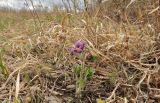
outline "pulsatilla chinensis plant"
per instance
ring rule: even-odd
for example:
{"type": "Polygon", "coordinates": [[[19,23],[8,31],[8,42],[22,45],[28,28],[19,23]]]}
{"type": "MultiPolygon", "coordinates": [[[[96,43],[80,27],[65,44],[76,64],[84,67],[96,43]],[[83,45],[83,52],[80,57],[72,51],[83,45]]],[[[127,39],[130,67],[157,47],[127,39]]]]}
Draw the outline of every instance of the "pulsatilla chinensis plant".
{"type": "Polygon", "coordinates": [[[84,41],[79,40],[77,41],[76,41],[73,47],[68,48],[68,49],[73,55],[76,54],[77,54],[76,56],[78,57],[81,62],[79,63],[81,64],[78,63],[73,66],[73,71],[75,75],[76,81],[76,91],[75,96],[79,98],[80,97],[82,96],[82,92],[85,88],[85,86],[87,82],[88,79],[91,79],[95,72],[95,70],[91,67],[87,67],[89,66],[85,65],[85,54],[84,50],[86,45],[84,42],[84,41]]]}

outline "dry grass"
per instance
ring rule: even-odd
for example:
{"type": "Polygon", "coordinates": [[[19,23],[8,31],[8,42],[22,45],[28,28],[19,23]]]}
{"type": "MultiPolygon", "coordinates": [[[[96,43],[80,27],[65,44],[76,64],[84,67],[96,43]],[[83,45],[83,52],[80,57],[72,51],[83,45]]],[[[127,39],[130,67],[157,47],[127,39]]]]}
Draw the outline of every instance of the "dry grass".
{"type": "Polygon", "coordinates": [[[48,101],[55,103],[61,103],[62,101],[68,103],[77,103],[79,98],[75,98],[75,85],[76,79],[72,70],[74,65],[82,61],[78,58],[76,58],[66,49],[71,46],[75,41],[80,39],[86,41],[86,47],[84,52],[85,56],[85,66],[90,66],[95,68],[95,73],[92,79],[88,81],[82,94],[81,103],[95,103],[98,98],[104,99],[109,103],[134,103],[138,102],[145,103],[160,103],[160,57],[159,27],[160,17],[156,9],[159,2],[155,0],[146,2],[141,0],[137,5],[133,3],[127,9],[123,10],[129,2],[124,5],[121,0],[117,1],[110,2],[110,3],[108,9],[101,8],[97,8],[96,12],[88,15],[86,11],[78,14],[63,12],[65,11],[57,11],[53,13],[39,13],[39,20],[30,13],[26,12],[18,13],[18,17],[15,13],[1,12],[0,14],[1,18],[6,18],[7,25],[3,27],[0,33],[0,46],[2,50],[1,54],[2,62],[0,65],[1,72],[0,77],[0,100],[3,101],[19,103],[19,102],[26,103],[52,103],[48,101]],[[99,58],[93,61],[93,57],[99,58]]]}

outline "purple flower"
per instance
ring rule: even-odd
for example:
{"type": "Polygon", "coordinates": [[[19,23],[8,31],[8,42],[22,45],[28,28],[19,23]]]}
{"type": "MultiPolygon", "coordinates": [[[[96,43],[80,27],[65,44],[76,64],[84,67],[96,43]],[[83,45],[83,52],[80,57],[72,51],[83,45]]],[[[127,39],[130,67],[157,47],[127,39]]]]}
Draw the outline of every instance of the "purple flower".
{"type": "Polygon", "coordinates": [[[73,53],[80,53],[84,50],[85,44],[83,41],[79,40],[76,42],[75,41],[74,47],[69,48],[67,49],[73,53]]]}

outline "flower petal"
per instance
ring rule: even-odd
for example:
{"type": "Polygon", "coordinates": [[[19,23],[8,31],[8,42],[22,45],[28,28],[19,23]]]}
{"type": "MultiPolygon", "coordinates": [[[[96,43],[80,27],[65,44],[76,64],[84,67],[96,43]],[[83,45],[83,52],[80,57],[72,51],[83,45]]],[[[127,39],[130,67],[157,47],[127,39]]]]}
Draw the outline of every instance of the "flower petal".
{"type": "Polygon", "coordinates": [[[74,52],[75,50],[76,49],[72,47],[67,49],[70,50],[68,51],[74,52]]]}
{"type": "Polygon", "coordinates": [[[83,50],[85,46],[85,43],[82,41],[78,40],[75,44],[75,48],[79,48],[83,50]]]}
{"type": "Polygon", "coordinates": [[[75,48],[74,52],[77,53],[81,53],[83,50],[80,48],[75,48]]]}

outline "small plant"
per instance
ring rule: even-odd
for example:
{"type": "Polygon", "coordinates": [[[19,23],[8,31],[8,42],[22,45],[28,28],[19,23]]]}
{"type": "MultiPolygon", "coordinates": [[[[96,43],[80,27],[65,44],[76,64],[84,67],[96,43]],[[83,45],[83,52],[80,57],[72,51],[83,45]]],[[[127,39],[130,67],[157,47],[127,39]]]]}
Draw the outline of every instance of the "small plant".
{"type": "Polygon", "coordinates": [[[4,75],[6,76],[4,77],[8,77],[9,73],[4,63],[3,64],[2,56],[3,52],[2,54],[2,49],[0,49],[0,72],[4,75]]]}
{"type": "Polygon", "coordinates": [[[87,67],[84,62],[85,62],[85,59],[84,52],[83,52],[85,47],[85,43],[84,42],[79,40],[80,41],[78,41],[73,45],[75,46],[70,48],[67,50],[71,51],[72,54],[80,54],[77,56],[79,56],[81,60],[81,64],[76,64],[73,69],[74,75],[75,73],[76,81],[76,97],[80,98],[82,93],[81,93],[84,89],[88,79],[91,79],[95,72],[95,70],[91,67],[87,67]]]}
{"type": "Polygon", "coordinates": [[[74,73],[76,77],[76,95],[77,97],[81,97],[81,92],[84,90],[87,80],[91,79],[95,72],[95,70],[91,67],[83,67],[80,65],[76,65],[74,68],[74,73]]]}

